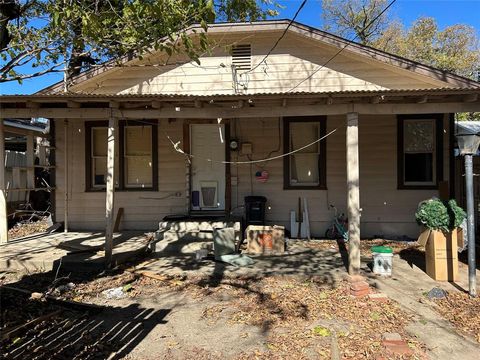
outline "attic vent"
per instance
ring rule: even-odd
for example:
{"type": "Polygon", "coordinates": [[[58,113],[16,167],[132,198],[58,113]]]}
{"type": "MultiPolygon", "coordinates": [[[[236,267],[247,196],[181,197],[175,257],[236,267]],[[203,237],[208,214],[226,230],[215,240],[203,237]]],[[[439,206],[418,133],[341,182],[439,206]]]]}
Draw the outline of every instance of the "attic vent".
{"type": "Polygon", "coordinates": [[[234,65],[237,70],[251,70],[251,44],[242,44],[240,45],[232,45],[232,65],[234,65]]]}

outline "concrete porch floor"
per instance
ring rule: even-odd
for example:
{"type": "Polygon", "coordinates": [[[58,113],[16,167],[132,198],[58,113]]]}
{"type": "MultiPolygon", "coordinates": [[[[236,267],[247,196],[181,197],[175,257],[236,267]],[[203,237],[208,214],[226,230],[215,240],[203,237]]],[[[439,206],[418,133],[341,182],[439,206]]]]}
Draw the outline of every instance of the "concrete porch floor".
{"type": "MultiPolygon", "coordinates": [[[[104,253],[103,248],[105,240],[104,233],[100,232],[70,232],[66,233],[55,233],[44,235],[35,235],[20,239],[14,240],[0,246],[0,271],[24,271],[28,272],[43,271],[49,271],[56,268],[60,262],[63,269],[70,269],[76,271],[96,271],[104,269],[104,253]]],[[[114,234],[113,263],[120,263],[131,260],[140,255],[145,253],[147,246],[146,238],[143,232],[135,231],[126,231],[114,234]]]]}

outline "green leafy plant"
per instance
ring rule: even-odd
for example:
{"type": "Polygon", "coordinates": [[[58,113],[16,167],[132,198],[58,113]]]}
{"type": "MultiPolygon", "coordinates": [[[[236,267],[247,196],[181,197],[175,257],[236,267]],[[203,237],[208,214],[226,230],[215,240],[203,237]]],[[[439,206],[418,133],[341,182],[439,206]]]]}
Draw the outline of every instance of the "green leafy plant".
{"type": "Polygon", "coordinates": [[[443,201],[439,199],[431,199],[421,202],[415,214],[416,221],[420,225],[422,225],[431,230],[436,230],[445,232],[449,232],[460,226],[466,217],[465,211],[460,207],[458,205],[454,199],[447,201],[443,201]]]}

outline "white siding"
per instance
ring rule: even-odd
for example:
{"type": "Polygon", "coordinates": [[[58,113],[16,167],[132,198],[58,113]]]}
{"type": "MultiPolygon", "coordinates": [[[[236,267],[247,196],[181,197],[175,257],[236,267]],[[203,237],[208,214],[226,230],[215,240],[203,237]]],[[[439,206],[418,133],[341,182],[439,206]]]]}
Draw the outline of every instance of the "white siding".
{"type": "MultiPolygon", "coordinates": [[[[115,209],[123,206],[124,210],[121,229],[138,229],[155,230],[158,226],[158,221],[168,214],[185,212],[185,168],[183,156],[175,152],[166,138],[162,129],[168,129],[169,135],[174,139],[183,139],[181,120],[170,123],[166,120],[159,120],[159,126],[158,165],[159,191],[117,191],[115,198],[115,209]],[[175,193],[181,193],[178,198],[175,193]],[[157,198],[167,198],[162,200],[157,198]]],[[[68,158],[69,184],[68,188],[69,200],[69,225],[71,229],[80,230],[97,230],[105,227],[105,192],[86,192],[85,160],[85,129],[83,120],[70,120],[69,125],[68,158]]],[[[57,121],[56,126],[56,157],[56,177],[57,181],[56,200],[56,217],[58,221],[63,221],[64,211],[65,174],[64,159],[65,153],[64,148],[65,144],[63,136],[64,132],[63,121],[57,121]]]]}
{"type": "MultiPolygon", "coordinates": [[[[359,124],[360,168],[360,198],[362,210],[362,236],[385,235],[407,235],[413,237],[417,235],[418,229],[414,219],[414,212],[419,201],[438,195],[437,190],[397,190],[397,172],[396,117],[391,115],[379,116],[360,116],[359,124]]],[[[268,197],[267,222],[289,226],[289,212],[297,208],[298,197],[308,197],[311,228],[314,235],[322,235],[334,215],[328,208],[328,204],[334,204],[342,211],[346,211],[345,116],[329,116],[327,120],[327,132],[337,129],[327,140],[327,190],[283,190],[283,159],[278,159],[264,164],[250,165],[232,165],[231,176],[237,178],[237,185],[232,187],[231,197],[233,213],[242,214],[243,210],[235,207],[243,205],[243,197],[249,195],[260,195],[268,197]],[[255,179],[255,172],[262,169],[269,171],[269,180],[263,184],[255,179]]],[[[130,191],[116,193],[116,208],[121,207],[125,209],[122,228],[155,230],[163,217],[170,214],[186,213],[187,187],[185,158],[174,150],[166,135],[170,136],[174,142],[183,140],[183,121],[161,119],[159,123],[158,141],[159,145],[158,168],[159,192],[130,191]],[[179,197],[174,196],[176,192],[182,193],[179,197]]],[[[85,145],[83,121],[70,121],[69,130],[69,198],[69,220],[71,228],[77,230],[91,230],[102,229],[105,224],[105,193],[85,192],[85,145]]],[[[259,159],[283,153],[283,122],[276,118],[232,120],[231,124],[231,137],[253,144],[253,159],[259,159]]],[[[58,221],[63,221],[64,165],[63,121],[56,123],[57,167],[56,217],[58,221]]],[[[444,120],[444,177],[448,180],[448,119],[444,120]]],[[[238,152],[231,152],[232,161],[249,160],[238,152]]]]}
{"type": "MultiPolygon", "coordinates": [[[[264,62],[253,71],[240,75],[246,71],[238,71],[237,90],[242,94],[285,92],[290,90],[315,92],[365,90],[430,88],[449,85],[447,83],[431,78],[353,53],[346,49],[336,56],[339,48],[293,34],[287,34],[264,62]]],[[[154,55],[141,61],[136,60],[129,63],[130,67],[117,68],[86,81],[72,88],[71,90],[102,94],[141,94],[164,93],[197,95],[220,94],[235,94],[235,83],[231,65],[232,61],[228,49],[231,44],[238,42],[239,44],[248,43],[252,44],[252,65],[260,64],[280,34],[272,32],[259,34],[229,34],[210,39],[216,45],[211,53],[200,57],[200,66],[179,55],[170,58],[154,55]],[[170,65],[161,67],[167,60],[170,65]]]]}

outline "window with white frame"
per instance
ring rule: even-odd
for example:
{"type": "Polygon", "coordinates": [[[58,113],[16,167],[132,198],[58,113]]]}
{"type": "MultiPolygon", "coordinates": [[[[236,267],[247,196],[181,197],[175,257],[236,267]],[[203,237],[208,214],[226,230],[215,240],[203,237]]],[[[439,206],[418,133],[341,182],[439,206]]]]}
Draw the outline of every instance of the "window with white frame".
{"type": "Polygon", "coordinates": [[[326,150],[325,141],[315,142],[325,134],[325,127],[326,119],[317,117],[297,117],[293,118],[285,118],[284,126],[285,126],[284,147],[285,153],[293,153],[285,158],[284,167],[285,175],[284,188],[300,188],[304,189],[313,188],[324,188],[326,176],[325,172],[326,150]]]}
{"type": "Polygon", "coordinates": [[[437,159],[442,156],[442,126],[441,118],[436,115],[416,115],[414,116],[403,116],[399,117],[399,165],[398,169],[399,173],[399,187],[409,188],[420,187],[436,187],[442,176],[441,162],[437,159]]]}

